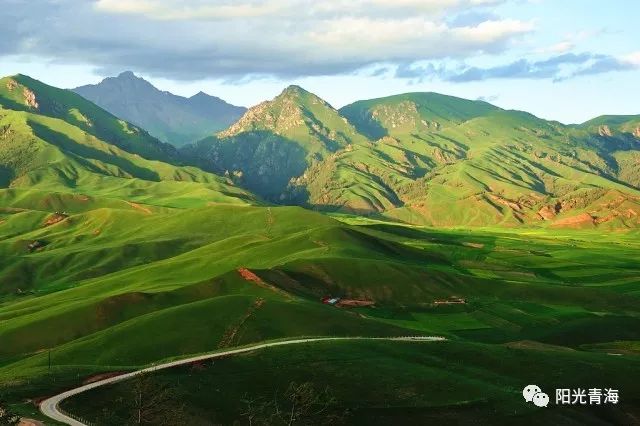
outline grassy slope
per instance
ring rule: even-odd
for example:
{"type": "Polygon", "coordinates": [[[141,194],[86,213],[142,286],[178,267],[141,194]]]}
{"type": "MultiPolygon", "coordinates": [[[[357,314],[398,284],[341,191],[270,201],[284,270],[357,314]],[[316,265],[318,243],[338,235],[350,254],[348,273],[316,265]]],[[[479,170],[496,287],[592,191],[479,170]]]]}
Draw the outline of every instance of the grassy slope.
{"type": "MultiPolygon", "coordinates": [[[[439,231],[386,224],[347,225],[297,208],[272,208],[220,206],[195,209],[157,211],[151,214],[113,210],[108,224],[100,223],[100,237],[82,237],[94,230],[90,212],[35,233],[46,233],[51,243],[41,252],[27,256],[36,271],[64,270],[58,284],[48,285],[49,271],[34,286],[35,294],[7,295],[0,309],[3,342],[11,342],[0,352],[0,377],[12,398],[45,394],[96,372],[136,368],[156,360],[217,349],[231,327],[239,329],[230,344],[242,344],[274,338],[305,335],[357,335],[440,334],[461,342],[483,342],[480,346],[464,343],[439,356],[450,359],[463,353],[490,352],[501,358],[503,343],[515,347],[524,354],[552,364],[559,351],[539,351],[542,344],[572,348],[576,355],[565,359],[568,366],[591,361],[610,374],[617,365],[635,372],[635,354],[609,364],[607,355],[588,355],[616,350],[640,340],[636,255],[639,246],[634,235],[603,235],[594,241],[592,233],[504,232],[439,231]],[[376,299],[378,308],[347,311],[320,304],[319,297],[328,294],[376,299]],[[279,291],[244,281],[234,269],[247,266],[279,291]],[[467,305],[433,308],[431,302],[454,295],[467,298],[467,305]],[[46,377],[48,353],[45,348],[52,348],[53,372],[46,377]],[[243,321],[258,299],[265,303],[243,321]],[[93,270],[81,266],[85,263],[97,266],[93,270]],[[170,228],[172,240],[165,240],[170,228]]],[[[451,415],[460,402],[480,393],[483,383],[494,382],[497,365],[485,365],[488,370],[470,389],[451,384],[460,401],[451,398],[443,410],[451,415]]],[[[496,404],[516,404],[516,382],[527,378],[515,373],[506,389],[497,384],[492,404],[480,403],[479,409],[483,416],[496,404]]],[[[374,394],[404,366],[390,365],[378,383],[362,384],[374,394]]],[[[320,352],[318,364],[328,369],[329,381],[337,388],[345,385],[320,352]]],[[[417,369],[427,368],[424,361],[399,348],[398,356],[417,369]]],[[[436,392],[432,381],[412,384],[417,394],[436,392]]],[[[438,367],[429,371],[450,383],[453,379],[438,367]]],[[[425,404],[398,394],[398,404],[425,404]]],[[[470,372],[479,367],[472,357],[462,363],[470,372]]],[[[414,414],[425,419],[441,411],[428,409],[414,414]]],[[[570,367],[563,377],[581,380],[570,367]]],[[[354,348],[365,352],[364,360],[378,350],[354,348]]],[[[294,370],[282,380],[298,377],[294,370]]],[[[396,414],[383,409],[380,417],[396,414]]],[[[569,413],[570,418],[579,418],[580,413],[569,413]]],[[[10,238],[3,247],[14,245],[10,238]]]]}
{"type": "Polygon", "coordinates": [[[311,204],[329,207],[336,206],[356,212],[384,211],[385,216],[409,222],[449,226],[462,225],[484,226],[498,224],[513,226],[522,224],[588,227],[606,223],[605,227],[636,227],[640,210],[637,172],[632,163],[638,159],[638,139],[629,132],[600,136],[585,128],[573,128],[542,120],[525,113],[499,110],[487,104],[432,94],[409,94],[355,103],[339,111],[350,119],[360,131],[379,138],[375,144],[337,153],[336,158],[317,165],[308,174],[302,185],[310,188],[311,204]],[[353,187],[343,184],[355,181],[359,192],[367,194],[364,203],[353,187]],[[566,220],[585,213],[591,216],[581,221],[566,220]],[[554,212],[544,220],[538,213],[543,209],[554,212]],[[369,182],[358,177],[366,172],[369,182]],[[555,211],[557,202],[562,207],[555,211]]]}
{"type": "Polygon", "coordinates": [[[97,137],[116,145],[129,152],[139,154],[147,158],[173,162],[177,161],[176,151],[171,145],[161,143],[143,130],[132,125],[116,117],[71,91],[52,87],[24,75],[17,75],[0,79],[0,105],[7,109],[33,112],[65,121],[97,137]],[[31,94],[35,102],[26,102],[31,94]]]}
{"type": "MultiPolygon", "coordinates": [[[[318,389],[329,388],[338,401],[336,411],[348,413],[345,420],[348,424],[424,424],[428,423],[483,424],[527,424],[545,422],[552,424],[599,424],[632,422],[637,410],[638,385],[632,378],[640,366],[638,357],[622,359],[605,355],[575,352],[551,347],[531,349],[457,342],[441,343],[338,342],[334,343],[316,343],[294,348],[276,348],[220,360],[202,365],[174,369],[154,375],[156,383],[175,387],[180,398],[185,401],[191,424],[231,424],[236,421],[246,425],[247,419],[239,416],[246,408],[241,401],[254,398],[272,398],[275,391],[282,395],[291,381],[301,383],[312,381],[318,389]],[[627,398],[618,407],[552,407],[542,410],[526,405],[522,400],[521,389],[532,381],[551,393],[555,388],[598,386],[614,383],[627,398]]],[[[118,401],[130,392],[130,384],[119,384],[94,391],[66,401],[63,407],[88,419],[94,419],[105,409],[126,419],[129,415],[118,401]]],[[[322,415],[313,419],[313,423],[322,423],[322,415]]]]}
{"type": "Polygon", "coordinates": [[[202,167],[220,173],[230,173],[240,183],[271,200],[282,201],[287,194],[286,190],[290,180],[303,174],[305,169],[315,162],[331,156],[333,152],[355,143],[362,143],[367,139],[358,133],[334,108],[316,96],[297,86],[290,86],[274,99],[252,108],[235,124],[215,137],[206,139],[183,150],[185,154],[202,167]]]}
{"type": "MultiPolygon", "coordinates": [[[[155,160],[149,160],[136,154],[132,154],[65,121],[29,112],[0,109],[0,128],[4,130],[0,143],[0,170],[4,170],[6,178],[1,186],[11,188],[0,191],[6,203],[14,207],[33,208],[47,211],[51,205],[37,206],[37,199],[46,200],[57,198],[54,193],[71,193],[91,205],[90,197],[100,197],[103,203],[110,199],[116,199],[171,206],[188,206],[205,205],[210,202],[242,203],[256,199],[246,192],[229,185],[226,180],[192,167],[179,167],[155,160]]],[[[57,203],[60,210],[65,210],[64,203],[57,203]]],[[[75,210],[71,204],[68,209],[75,210]]]]}
{"type": "MultiPolygon", "coordinates": [[[[251,195],[210,174],[191,168],[177,167],[131,154],[69,121],[22,110],[12,111],[0,110],[3,133],[0,149],[6,188],[0,192],[0,392],[12,401],[44,395],[76,384],[95,372],[133,369],[158,360],[267,339],[305,335],[381,335],[437,333],[487,351],[506,343],[532,351],[542,344],[561,345],[579,352],[575,359],[611,349],[631,353],[619,361],[626,369],[636,371],[634,348],[639,339],[637,233],[622,234],[566,233],[542,230],[505,233],[502,229],[471,232],[461,230],[439,231],[344,217],[340,221],[295,207],[260,207],[251,195]],[[348,311],[319,303],[323,295],[374,299],[378,307],[348,311]],[[469,300],[465,306],[433,308],[432,301],[456,295],[469,300]],[[260,286],[242,279],[236,269],[247,266],[268,284],[260,286]],[[58,223],[44,226],[58,210],[69,214],[58,223]],[[45,247],[30,252],[28,243],[39,240],[45,247]],[[47,369],[50,350],[53,370],[47,369]]],[[[482,382],[496,381],[495,371],[483,377],[482,382]]],[[[603,364],[604,372],[615,364],[603,364]]]]}
{"type": "Polygon", "coordinates": [[[201,165],[221,173],[227,172],[238,182],[274,201],[309,206],[323,210],[360,214],[379,214],[388,219],[417,224],[444,226],[517,226],[522,225],[586,228],[599,226],[611,229],[638,227],[640,217],[640,175],[636,166],[640,155],[636,117],[603,117],[576,127],[543,120],[523,112],[502,110],[485,102],[468,100],[431,93],[411,93],[357,102],[336,111],[316,96],[297,87],[291,87],[275,99],[253,108],[237,123],[215,137],[183,150],[201,165]]]}

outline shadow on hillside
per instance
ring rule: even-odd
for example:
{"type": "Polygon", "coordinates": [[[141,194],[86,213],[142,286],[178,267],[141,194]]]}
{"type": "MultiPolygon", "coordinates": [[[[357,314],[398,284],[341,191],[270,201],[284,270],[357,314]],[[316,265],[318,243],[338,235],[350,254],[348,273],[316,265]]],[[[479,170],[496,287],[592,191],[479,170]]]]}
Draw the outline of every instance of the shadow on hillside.
{"type": "Polygon", "coordinates": [[[243,133],[229,138],[219,139],[214,137],[201,141],[197,144],[181,151],[189,156],[192,164],[205,170],[220,174],[230,174],[237,184],[254,192],[267,200],[279,203],[283,201],[280,197],[285,193],[291,179],[302,175],[308,166],[306,150],[295,141],[268,131],[253,131],[243,133]]]}
{"type": "MultiPolygon", "coordinates": [[[[153,181],[160,181],[159,175],[154,171],[139,166],[126,159],[91,147],[77,142],[67,136],[33,120],[28,120],[28,124],[32,129],[35,135],[39,138],[58,147],[62,150],[74,155],[74,159],[93,172],[105,175],[105,171],[97,167],[88,160],[97,160],[112,165],[116,166],[125,172],[135,177],[146,180],[153,181]]],[[[94,137],[85,133],[87,140],[94,137]]]]}
{"type": "Polygon", "coordinates": [[[11,181],[14,177],[13,171],[10,168],[3,166],[0,165],[0,188],[4,188],[8,187],[11,181]]]}
{"type": "Polygon", "coordinates": [[[370,110],[362,110],[355,108],[345,107],[340,110],[340,114],[346,118],[356,129],[359,133],[364,135],[371,140],[377,140],[389,135],[388,130],[381,125],[373,116],[370,110]]]}

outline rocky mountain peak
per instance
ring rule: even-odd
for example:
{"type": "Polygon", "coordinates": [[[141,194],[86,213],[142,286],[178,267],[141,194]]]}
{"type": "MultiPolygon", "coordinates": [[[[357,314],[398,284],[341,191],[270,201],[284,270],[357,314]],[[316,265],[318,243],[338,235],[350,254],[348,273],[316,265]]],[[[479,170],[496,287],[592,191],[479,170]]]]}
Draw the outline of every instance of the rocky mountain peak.
{"type": "Polygon", "coordinates": [[[125,72],[121,72],[117,77],[119,79],[126,79],[130,80],[135,79],[142,79],[138,77],[131,71],[123,71],[125,72]]]}
{"type": "Polygon", "coordinates": [[[219,135],[223,137],[233,136],[243,132],[258,130],[267,130],[272,131],[278,134],[285,133],[291,129],[305,124],[304,114],[303,111],[317,106],[334,109],[328,103],[312,93],[296,85],[291,85],[286,88],[276,97],[272,100],[263,102],[249,109],[240,120],[219,135]]]}

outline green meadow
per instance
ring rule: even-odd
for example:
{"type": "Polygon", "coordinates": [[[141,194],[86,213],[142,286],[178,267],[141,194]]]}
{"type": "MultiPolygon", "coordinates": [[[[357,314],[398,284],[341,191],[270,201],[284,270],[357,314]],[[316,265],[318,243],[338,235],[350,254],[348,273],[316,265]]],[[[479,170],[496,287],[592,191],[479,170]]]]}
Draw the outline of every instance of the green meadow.
{"type": "MultiPolygon", "coordinates": [[[[336,390],[341,412],[349,412],[348,422],[428,421],[445,416],[491,420],[493,415],[503,423],[539,418],[521,399],[520,389],[531,381],[545,387],[613,385],[626,397],[621,405],[597,412],[555,408],[548,418],[561,423],[627,418],[637,405],[638,385],[628,378],[638,374],[640,331],[638,241],[636,233],[552,232],[536,229],[507,232],[503,230],[432,229],[343,216],[336,219],[294,207],[265,207],[222,205],[192,208],[145,207],[148,211],[125,204],[74,213],[55,225],[42,227],[48,215],[36,210],[2,213],[3,302],[0,308],[0,378],[4,397],[26,411],[25,401],[78,385],[94,374],[135,370],[163,360],[275,339],[304,336],[360,336],[441,335],[449,340],[441,343],[330,343],[264,350],[216,363],[202,372],[176,368],[157,377],[186,395],[209,395],[185,398],[190,414],[201,421],[244,422],[238,402],[247,391],[256,397],[304,379],[336,390]],[[329,296],[376,301],[374,306],[348,309],[321,304],[321,297],[329,296]],[[24,243],[35,240],[47,242],[43,249],[30,254],[24,243]],[[238,269],[247,268],[261,279],[262,285],[243,278],[238,269]],[[464,304],[438,305],[433,302],[462,297],[464,304]],[[278,380],[273,380],[273,363],[278,364],[278,380]],[[387,393],[399,386],[407,391],[387,393]],[[225,398],[211,397],[221,391],[225,398]]],[[[68,409],[93,422],[129,385],[123,384],[70,399],[68,409]]]]}
{"type": "MultiPolygon", "coordinates": [[[[323,398],[298,424],[514,423],[593,424],[631,424],[640,417],[640,279],[636,173],[628,166],[636,160],[630,133],[618,137],[616,151],[601,161],[589,157],[607,141],[588,132],[591,124],[563,129],[521,113],[498,111],[487,104],[428,94],[403,96],[355,105],[343,111],[355,124],[316,96],[294,86],[216,137],[180,152],[68,91],[52,88],[22,75],[0,79],[0,402],[21,415],[46,421],[38,412],[37,402],[102,375],[133,371],[161,362],[272,340],[317,336],[443,336],[444,342],[342,341],[273,348],[170,370],[151,376],[151,390],[172,389],[165,405],[180,412],[160,424],[268,424],[264,411],[286,401],[294,386],[323,398]],[[619,405],[538,409],[522,401],[522,387],[534,383],[551,393],[555,387],[615,387],[621,394],[619,405]],[[518,151],[550,132],[548,146],[561,151],[562,136],[582,137],[564,157],[542,152],[519,160],[518,151]],[[219,175],[205,171],[206,162],[192,161],[210,142],[222,163],[219,175]],[[556,226],[569,219],[595,211],[580,227],[556,226]],[[330,305],[321,301],[329,296],[370,306],[330,305]],[[254,422],[248,417],[247,400],[262,407],[254,422]],[[627,162],[613,177],[612,154],[627,162]],[[495,165],[500,152],[513,160],[498,170],[495,165]],[[277,125],[252,118],[283,116],[277,125]],[[540,193],[514,203],[516,192],[540,193]],[[475,137],[473,147],[458,146],[457,140],[475,137]],[[241,170],[235,167],[238,155],[252,165],[241,170]],[[411,200],[421,192],[431,210],[411,200]],[[419,144],[416,129],[427,139],[419,144]],[[567,186],[577,176],[580,185],[567,186]],[[387,139],[379,132],[391,128],[387,139]]],[[[131,381],[91,391],[64,402],[64,409],[94,424],[131,425],[131,381]]]]}

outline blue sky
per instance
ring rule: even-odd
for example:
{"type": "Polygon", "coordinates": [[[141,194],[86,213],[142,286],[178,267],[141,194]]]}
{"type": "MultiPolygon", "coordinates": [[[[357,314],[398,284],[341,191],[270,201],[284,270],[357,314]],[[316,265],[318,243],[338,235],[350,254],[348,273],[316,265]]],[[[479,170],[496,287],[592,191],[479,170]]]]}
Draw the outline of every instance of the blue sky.
{"type": "Polygon", "coordinates": [[[0,75],[22,73],[60,87],[72,87],[94,82],[129,69],[161,88],[187,97],[201,90],[236,104],[249,106],[276,95],[288,84],[299,84],[338,107],[356,100],[414,91],[433,91],[467,98],[487,100],[501,107],[526,110],[544,118],[577,123],[602,114],[639,114],[640,84],[640,2],[624,0],[398,0],[242,0],[238,1],[170,0],[5,0],[0,16],[4,24],[0,31],[0,75]]]}

